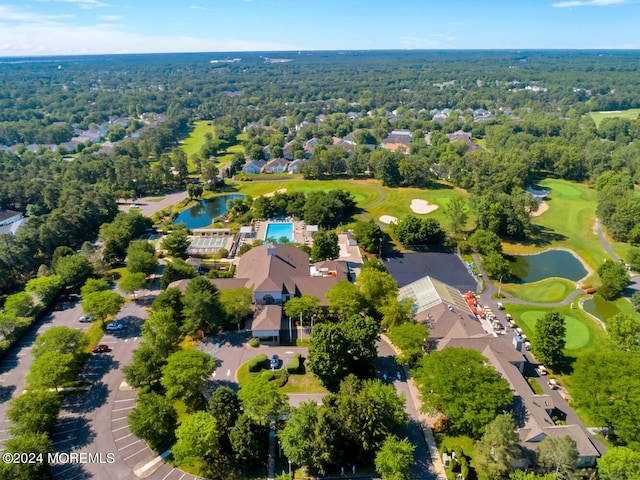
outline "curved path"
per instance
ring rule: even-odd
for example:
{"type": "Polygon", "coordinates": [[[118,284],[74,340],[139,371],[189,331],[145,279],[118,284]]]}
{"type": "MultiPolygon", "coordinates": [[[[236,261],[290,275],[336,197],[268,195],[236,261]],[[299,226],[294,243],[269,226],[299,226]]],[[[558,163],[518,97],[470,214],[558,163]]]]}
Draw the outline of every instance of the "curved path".
{"type": "Polygon", "coordinates": [[[601,221],[596,217],[596,227],[601,244],[603,248],[606,252],[615,262],[619,262],[621,260],[615,254],[612,250],[609,244],[606,239],[605,233],[604,233],[601,221]]]}
{"type": "MultiPolygon", "coordinates": [[[[371,185],[366,185],[376,191],[380,194],[380,198],[368,204],[364,205],[359,208],[366,210],[377,205],[386,200],[386,192],[377,186],[371,185]]],[[[380,219],[372,218],[382,229],[389,225],[383,223],[378,220],[380,219]]],[[[368,222],[370,219],[363,212],[358,215],[364,220],[368,222]]],[[[353,180],[346,180],[347,182],[352,184],[361,186],[362,184],[357,182],[353,180]]]]}

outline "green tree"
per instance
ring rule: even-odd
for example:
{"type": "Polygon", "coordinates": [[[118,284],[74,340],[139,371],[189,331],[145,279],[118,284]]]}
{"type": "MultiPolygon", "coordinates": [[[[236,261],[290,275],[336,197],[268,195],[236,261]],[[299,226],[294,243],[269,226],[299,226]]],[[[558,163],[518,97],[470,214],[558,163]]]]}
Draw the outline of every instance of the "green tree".
{"type": "Polygon", "coordinates": [[[133,294],[135,297],[135,292],[142,289],[146,286],[147,281],[145,273],[141,272],[135,273],[128,273],[124,278],[118,285],[119,289],[126,294],[133,294]]]}
{"type": "Polygon", "coordinates": [[[15,315],[0,313],[0,335],[2,335],[3,339],[9,340],[13,339],[16,333],[16,328],[22,323],[15,315]]]}
{"type": "Polygon", "coordinates": [[[36,301],[41,301],[46,304],[50,303],[54,299],[55,299],[62,287],[62,282],[60,277],[56,275],[34,278],[28,281],[25,287],[26,292],[30,294],[36,301]]]}
{"type": "MultiPolygon", "coordinates": [[[[53,449],[51,441],[47,433],[28,433],[10,438],[4,442],[4,451],[7,453],[14,453],[27,454],[32,453],[37,455],[41,454],[46,461],[47,453],[53,453],[53,449]]],[[[51,470],[47,461],[33,463],[10,463],[0,462],[0,476],[6,480],[30,480],[34,479],[47,480],[52,478],[51,470]]]]}
{"type": "Polygon", "coordinates": [[[382,446],[376,455],[375,460],[376,469],[380,474],[384,480],[409,480],[411,477],[411,469],[414,464],[413,453],[416,447],[406,439],[401,440],[393,434],[385,440],[382,446]]]}
{"type": "Polygon", "coordinates": [[[168,288],[157,295],[152,304],[152,309],[157,310],[171,310],[181,325],[183,316],[182,313],[184,306],[182,300],[183,295],[179,288],[174,287],[172,288],[168,288]]]}
{"type": "Polygon", "coordinates": [[[184,318],[181,328],[184,334],[194,336],[201,330],[206,333],[210,331],[215,327],[222,326],[224,318],[224,313],[220,305],[219,294],[217,287],[204,277],[196,277],[191,280],[187,286],[182,300],[184,307],[182,311],[184,318]]]}
{"type": "Polygon", "coordinates": [[[81,288],[80,292],[82,297],[85,297],[92,293],[108,290],[109,288],[109,284],[107,280],[103,279],[98,279],[88,278],[84,284],[81,288]]]}
{"type": "Polygon", "coordinates": [[[221,290],[219,298],[220,304],[226,320],[225,325],[228,328],[234,327],[239,324],[242,319],[248,316],[251,312],[251,304],[253,296],[252,290],[246,287],[238,287],[240,288],[221,290]]]}
{"type": "Polygon", "coordinates": [[[104,323],[107,317],[117,315],[124,303],[124,299],[118,294],[112,291],[98,291],[90,294],[84,297],[80,302],[84,313],[91,316],[98,318],[104,323]]]}
{"type": "Polygon", "coordinates": [[[495,252],[491,252],[482,257],[481,264],[484,271],[489,277],[494,279],[507,278],[511,277],[511,268],[509,262],[499,253],[495,252]]]}
{"type": "Polygon", "coordinates": [[[75,254],[62,257],[54,264],[54,271],[59,277],[64,286],[73,287],[82,285],[93,273],[93,268],[87,259],[84,256],[75,254]]]}
{"type": "Polygon", "coordinates": [[[134,352],[131,364],[125,365],[122,369],[126,381],[131,387],[138,388],[145,385],[151,385],[160,381],[162,377],[162,368],[166,365],[167,361],[151,342],[144,340],[134,352]]]}
{"type": "Polygon", "coordinates": [[[536,322],[534,334],[532,340],[532,350],[538,360],[543,363],[553,367],[559,364],[564,357],[564,350],[566,342],[566,327],[564,317],[558,312],[549,312],[536,322]]]}
{"type": "Polygon", "coordinates": [[[390,339],[396,347],[403,352],[396,358],[400,363],[411,366],[415,365],[418,360],[423,356],[429,340],[429,330],[427,326],[419,323],[403,323],[403,324],[393,327],[387,334],[390,339]]]}
{"type": "Polygon", "coordinates": [[[382,317],[381,324],[384,328],[392,329],[412,321],[414,317],[413,310],[413,303],[410,299],[398,300],[397,296],[392,295],[382,300],[384,301],[376,308],[382,317]]]}
{"type": "Polygon", "coordinates": [[[71,354],[77,357],[81,355],[88,345],[89,341],[86,335],[79,329],[74,329],[64,326],[51,327],[51,328],[37,337],[33,348],[32,353],[35,359],[39,359],[43,355],[49,352],[56,352],[64,354],[71,354]]]}
{"type": "Polygon", "coordinates": [[[451,230],[455,233],[459,233],[464,231],[466,226],[468,215],[466,209],[466,202],[464,198],[460,196],[452,197],[448,203],[444,213],[451,225],[451,230]]]}
{"type": "Polygon", "coordinates": [[[609,339],[614,348],[619,349],[624,351],[637,350],[640,345],[640,323],[633,318],[630,314],[619,313],[607,321],[607,331],[609,339]]]}
{"type": "Polygon", "coordinates": [[[34,307],[34,303],[30,294],[26,292],[19,292],[7,297],[4,304],[4,309],[7,314],[19,317],[26,317],[30,315],[34,307]]]}
{"type": "Polygon", "coordinates": [[[635,291],[631,297],[631,302],[634,307],[636,311],[640,312],[640,291],[635,291]]]}
{"type": "Polygon", "coordinates": [[[409,246],[416,246],[439,245],[444,242],[446,235],[437,220],[430,218],[421,219],[413,215],[408,215],[395,225],[394,230],[395,234],[402,245],[409,246]]]}
{"type": "Polygon", "coordinates": [[[626,269],[623,264],[609,260],[605,260],[605,262],[598,267],[597,272],[601,280],[601,285],[599,289],[599,292],[605,300],[611,300],[617,297],[628,284],[629,282],[629,277],[626,269]]]}
{"type": "Polygon", "coordinates": [[[30,372],[26,378],[27,382],[35,386],[47,388],[54,388],[57,392],[58,388],[74,380],[78,372],[77,365],[77,359],[72,353],[62,353],[55,351],[49,351],[39,356],[32,364],[30,368],[30,372]]]}
{"type": "Polygon", "coordinates": [[[127,271],[130,273],[137,273],[141,272],[148,276],[154,273],[158,262],[153,245],[147,241],[137,241],[132,243],[127,250],[127,271]]]}
{"type": "Polygon", "coordinates": [[[302,402],[297,408],[292,408],[288,419],[283,430],[279,434],[279,438],[281,442],[281,447],[286,457],[297,465],[305,465],[314,466],[314,459],[316,455],[316,429],[320,407],[315,401],[302,402]]]}
{"type": "Polygon", "coordinates": [[[177,414],[171,401],[165,397],[153,391],[148,392],[140,391],[137,398],[136,407],[128,414],[129,427],[132,433],[138,437],[146,441],[153,450],[157,451],[161,448],[173,444],[175,437],[175,432],[177,424],[177,414]]]}
{"type": "Polygon", "coordinates": [[[480,469],[489,475],[493,479],[507,478],[508,474],[512,471],[511,462],[517,459],[520,452],[518,447],[519,437],[516,423],[510,414],[506,413],[497,416],[492,422],[487,425],[485,432],[476,446],[476,452],[475,459],[480,469]]]}
{"type": "Polygon", "coordinates": [[[337,234],[333,231],[328,231],[322,230],[315,233],[313,239],[313,245],[311,251],[311,257],[314,262],[318,262],[326,260],[333,260],[338,258],[340,253],[337,234]]]}
{"type": "Polygon", "coordinates": [[[365,305],[369,305],[369,309],[372,314],[377,311],[379,306],[383,305],[387,298],[397,297],[398,285],[395,279],[389,274],[385,272],[381,272],[372,268],[362,269],[362,271],[357,279],[357,284],[365,301],[365,305]]]}
{"type": "Polygon", "coordinates": [[[354,227],[355,238],[361,248],[367,252],[372,253],[378,253],[380,248],[381,242],[384,237],[384,234],[381,228],[372,219],[368,222],[362,221],[358,221],[354,227]]]}
{"type": "Polygon", "coordinates": [[[358,314],[364,309],[365,304],[363,296],[357,286],[346,280],[340,280],[327,292],[326,296],[330,311],[341,318],[345,319],[358,314]]]}
{"type": "Polygon", "coordinates": [[[511,405],[513,398],[508,382],[498,374],[485,357],[478,352],[471,349],[448,347],[440,351],[433,352],[421,359],[413,371],[426,412],[442,412],[450,419],[455,432],[478,436],[484,432],[486,426],[502,411],[511,405]]]}
{"type": "Polygon", "coordinates": [[[189,464],[197,462],[210,463],[215,455],[217,455],[219,446],[218,443],[219,433],[216,419],[205,411],[198,411],[187,416],[182,422],[175,432],[177,440],[171,451],[177,463],[182,464],[189,464]]]}
{"type": "Polygon", "coordinates": [[[162,368],[163,377],[161,381],[162,385],[166,390],[166,397],[171,400],[183,399],[187,405],[193,410],[200,408],[204,403],[204,397],[203,386],[215,368],[215,361],[206,353],[196,350],[179,350],[168,357],[167,364],[162,368]]]}
{"type": "Polygon", "coordinates": [[[231,430],[235,424],[241,411],[241,404],[239,399],[237,393],[228,387],[219,385],[213,393],[208,403],[208,410],[211,415],[217,419],[218,426],[221,436],[228,436],[231,430]]]}
{"type": "MultiPolygon", "coordinates": [[[[640,271],[640,248],[635,247],[631,247],[628,252],[626,260],[631,269],[636,272],[640,271]]],[[[639,228],[640,230],[640,223],[638,223],[639,228]]]]}
{"type": "Polygon", "coordinates": [[[598,460],[598,477],[602,480],[633,480],[637,479],[638,472],[640,472],[640,453],[630,448],[629,447],[617,447],[609,448],[608,453],[598,460]]]}
{"type": "Polygon", "coordinates": [[[299,297],[295,297],[285,303],[283,308],[286,315],[293,319],[299,319],[301,323],[306,319],[310,320],[321,314],[322,310],[320,306],[320,300],[318,297],[306,294],[304,294],[299,297]]]}
{"type": "Polygon", "coordinates": [[[474,250],[482,255],[486,255],[492,252],[502,253],[502,242],[499,236],[495,232],[484,230],[476,230],[468,239],[469,244],[474,250]]]}
{"type": "Polygon", "coordinates": [[[540,442],[537,453],[537,464],[549,473],[555,474],[558,480],[569,480],[577,478],[577,471],[576,473],[578,453],[575,441],[569,435],[557,436],[547,436],[540,442]]]}
{"type": "Polygon", "coordinates": [[[157,310],[153,310],[148,319],[141,327],[144,343],[151,346],[162,360],[166,360],[170,355],[179,349],[182,338],[179,321],[171,310],[167,309],[161,309],[157,310]]]}
{"type": "Polygon", "coordinates": [[[288,397],[273,383],[261,376],[257,376],[241,388],[238,394],[244,408],[244,412],[256,421],[262,425],[267,425],[272,421],[276,421],[282,416],[287,414],[289,410],[288,397]]]}
{"type": "Polygon", "coordinates": [[[229,438],[232,449],[234,453],[235,460],[242,466],[245,471],[249,470],[253,466],[259,464],[265,453],[265,429],[259,425],[247,414],[243,414],[237,420],[229,432],[229,438]]]}
{"type": "Polygon", "coordinates": [[[49,433],[57,420],[61,402],[60,396],[55,392],[40,390],[28,391],[10,401],[10,407],[7,411],[7,418],[16,425],[10,429],[13,435],[18,435],[30,433],[49,433]]]}
{"type": "Polygon", "coordinates": [[[180,257],[184,256],[190,243],[187,230],[182,226],[178,226],[174,225],[172,232],[164,238],[161,244],[161,248],[167,251],[167,255],[175,257],[180,257]]]}
{"type": "Polygon", "coordinates": [[[161,287],[163,290],[168,288],[168,287],[172,282],[183,279],[189,279],[197,276],[196,272],[193,266],[190,265],[180,258],[176,258],[172,261],[167,263],[164,269],[161,279],[161,287]]]}

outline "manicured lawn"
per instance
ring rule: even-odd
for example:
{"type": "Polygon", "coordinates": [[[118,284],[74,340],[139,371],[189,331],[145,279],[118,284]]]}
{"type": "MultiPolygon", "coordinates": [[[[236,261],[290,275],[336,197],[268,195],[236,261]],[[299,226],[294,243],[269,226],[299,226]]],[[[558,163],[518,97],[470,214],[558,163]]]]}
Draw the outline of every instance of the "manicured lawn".
{"type": "MultiPolygon", "coordinates": [[[[284,393],[328,393],[317,378],[307,371],[306,373],[301,375],[297,374],[289,374],[287,382],[281,389],[284,393]]],[[[241,387],[249,382],[251,378],[260,374],[262,372],[249,372],[247,361],[238,368],[237,375],[238,383],[241,387]]]]}
{"type": "Polygon", "coordinates": [[[595,190],[583,185],[561,180],[546,179],[540,183],[540,187],[551,190],[547,201],[550,209],[540,216],[532,218],[532,224],[536,232],[530,240],[524,243],[504,243],[505,252],[510,254],[531,253],[548,248],[558,247],[571,249],[584,259],[593,270],[607,257],[600,243],[598,235],[593,230],[597,202],[595,190]]]}
{"type": "MultiPolygon", "coordinates": [[[[188,137],[181,142],[182,143],[181,147],[188,159],[193,154],[199,152],[201,147],[205,144],[205,134],[208,133],[214,134],[214,128],[211,120],[202,120],[194,122],[193,127],[188,137]]],[[[191,164],[190,167],[194,167],[191,164]]]]}
{"type": "Polygon", "coordinates": [[[597,292],[592,299],[585,301],[584,306],[586,311],[606,322],[612,317],[620,313],[630,314],[640,321],[640,314],[634,310],[633,306],[625,298],[618,298],[613,301],[605,301],[597,292]]]}
{"type": "MultiPolygon", "coordinates": [[[[505,304],[506,311],[512,315],[517,324],[529,338],[532,338],[537,320],[550,311],[557,311],[562,314],[565,318],[567,332],[566,337],[566,354],[572,356],[581,355],[601,348],[604,344],[606,334],[598,323],[580,310],[576,308],[572,309],[568,306],[548,308],[514,304],[505,304]]],[[[573,304],[577,306],[578,300],[573,304]]]]}
{"type": "Polygon", "coordinates": [[[604,118],[619,118],[636,119],[640,113],[640,109],[635,109],[606,112],[592,112],[588,114],[592,118],[596,124],[598,127],[600,123],[604,118]]]}
{"type": "Polygon", "coordinates": [[[551,278],[539,282],[523,284],[505,283],[502,284],[502,290],[522,300],[539,303],[553,303],[560,302],[566,298],[575,288],[575,284],[565,279],[551,278]]]}

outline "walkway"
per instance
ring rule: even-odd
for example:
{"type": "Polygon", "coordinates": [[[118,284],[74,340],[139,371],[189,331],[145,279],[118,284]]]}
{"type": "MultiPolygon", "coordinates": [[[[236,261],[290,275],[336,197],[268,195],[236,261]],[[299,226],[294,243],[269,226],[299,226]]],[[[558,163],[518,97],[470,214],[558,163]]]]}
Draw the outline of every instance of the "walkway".
{"type": "MultiPolygon", "coordinates": [[[[376,191],[380,194],[380,198],[366,205],[359,207],[363,210],[367,210],[377,205],[386,200],[386,192],[377,186],[373,185],[366,185],[376,191]]],[[[388,227],[388,225],[383,223],[378,220],[380,219],[372,218],[382,229],[388,227]]],[[[368,222],[371,219],[363,213],[358,214],[363,220],[368,222]]],[[[347,180],[347,182],[352,184],[361,186],[362,184],[353,180],[347,180]]]]}

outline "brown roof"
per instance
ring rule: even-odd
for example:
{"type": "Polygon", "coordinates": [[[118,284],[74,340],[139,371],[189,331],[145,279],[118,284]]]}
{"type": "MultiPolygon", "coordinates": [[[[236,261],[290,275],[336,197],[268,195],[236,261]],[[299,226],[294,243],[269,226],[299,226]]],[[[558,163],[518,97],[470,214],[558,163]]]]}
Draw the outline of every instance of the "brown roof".
{"type": "Polygon", "coordinates": [[[292,278],[293,276],[309,276],[309,255],[296,247],[287,245],[278,244],[274,245],[263,245],[253,248],[241,256],[235,273],[237,278],[248,278],[246,286],[257,292],[272,291],[281,291],[291,294],[295,293],[295,283],[292,278]],[[269,247],[275,248],[275,255],[268,255],[269,247]]]}
{"type": "Polygon", "coordinates": [[[295,294],[296,296],[304,294],[315,296],[319,298],[321,306],[327,306],[326,294],[340,279],[337,277],[327,276],[323,277],[317,276],[301,276],[292,278],[296,287],[295,294]]]}
{"type": "Polygon", "coordinates": [[[251,330],[255,333],[257,331],[267,331],[280,330],[282,315],[282,307],[277,305],[268,305],[256,310],[254,318],[252,322],[251,330]]]}
{"type": "Polygon", "coordinates": [[[328,260],[326,261],[320,262],[313,264],[318,272],[320,269],[325,268],[330,272],[336,272],[338,280],[348,280],[348,267],[346,262],[333,260],[328,260]]]}
{"type": "Polygon", "coordinates": [[[21,214],[21,212],[9,210],[1,210],[0,208],[0,221],[4,221],[10,218],[21,214]]]}

